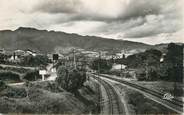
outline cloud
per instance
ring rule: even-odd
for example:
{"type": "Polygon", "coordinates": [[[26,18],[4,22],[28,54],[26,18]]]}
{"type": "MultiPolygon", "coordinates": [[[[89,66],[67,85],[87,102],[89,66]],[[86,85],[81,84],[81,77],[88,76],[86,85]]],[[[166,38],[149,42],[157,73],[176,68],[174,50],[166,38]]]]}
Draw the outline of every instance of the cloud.
{"type": "Polygon", "coordinates": [[[33,11],[38,12],[36,11],[51,13],[74,13],[81,16],[90,16],[92,19],[92,17],[105,18],[114,18],[118,17],[121,13],[121,12],[124,8],[124,5],[126,5],[126,2],[130,0],[92,0],[94,1],[88,0],[40,0],[40,3],[34,6],[33,11]]]}
{"type": "Polygon", "coordinates": [[[125,31],[124,37],[127,38],[140,38],[150,36],[156,35],[162,33],[173,33],[181,29],[182,28],[181,24],[182,25],[181,21],[180,21],[177,19],[168,18],[167,16],[161,15],[148,15],[145,17],[146,21],[143,25],[138,26],[134,28],[132,28],[129,30],[125,31]]]}
{"type": "Polygon", "coordinates": [[[94,34],[93,30],[95,30],[102,26],[106,25],[106,23],[98,21],[74,21],[72,22],[68,22],[61,24],[58,26],[58,24],[50,26],[48,29],[49,30],[64,31],[64,32],[73,33],[79,33],[83,35],[91,35],[89,34],[93,35],[94,34]]]}
{"type": "MultiPolygon", "coordinates": [[[[24,26],[33,27],[40,29],[47,29],[52,30],[63,31],[72,33],[76,33],[84,35],[90,35],[101,36],[109,38],[135,40],[145,42],[152,42],[156,43],[151,39],[155,39],[155,41],[159,42],[159,37],[163,34],[172,35],[169,41],[179,41],[178,34],[174,34],[179,32],[181,35],[184,24],[183,16],[184,16],[183,0],[33,0],[29,1],[21,0],[13,0],[10,2],[6,0],[0,0],[0,30],[7,29],[15,29],[20,26],[24,26]]],[[[161,40],[160,38],[160,42],[164,42],[161,40]]]]}
{"type": "Polygon", "coordinates": [[[130,39],[125,38],[125,40],[136,41],[136,42],[140,42],[144,41],[144,43],[150,44],[154,45],[152,44],[165,43],[169,43],[174,42],[178,43],[176,42],[184,43],[184,38],[183,40],[184,36],[184,29],[183,29],[179,31],[174,33],[162,33],[155,36],[143,37],[145,38],[138,39],[134,38],[130,39]]]}
{"type": "Polygon", "coordinates": [[[152,14],[157,15],[164,12],[169,11],[174,6],[169,6],[174,3],[176,3],[171,0],[151,0],[153,1],[147,0],[98,0],[39,0],[40,2],[36,5],[33,7],[33,11],[37,12],[37,11],[49,13],[69,13],[76,14],[74,15],[78,18],[75,19],[80,19],[77,17],[82,17],[85,21],[85,19],[98,20],[111,20],[115,19],[119,20],[123,20],[140,17],[140,16],[143,17],[147,15],[151,15],[152,14]]]}
{"type": "Polygon", "coordinates": [[[39,0],[39,4],[35,5],[33,11],[38,11],[50,13],[74,13],[78,12],[79,9],[80,11],[80,5],[81,5],[79,0],[39,0]]]}
{"type": "MultiPolygon", "coordinates": [[[[121,36],[125,38],[140,38],[149,36],[153,36],[162,33],[170,33],[175,32],[180,29],[181,21],[181,15],[177,6],[177,3],[181,0],[176,0],[175,2],[171,0],[156,0],[152,1],[148,0],[141,0],[137,1],[133,0],[106,0],[104,3],[104,0],[92,0],[94,1],[88,0],[54,0],[52,3],[50,0],[46,0],[46,3],[45,1],[37,6],[36,5],[36,10],[53,14],[58,13],[69,13],[71,17],[67,20],[72,22],[89,21],[100,21],[104,23],[110,23],[107,25],[103,25],[97,29],[92,31],[96,31],[97,33],[109,35],[115,33],[121,33],[121,36]]],[[[84,26],[80,22],[78,25],[84,26]]],[[[61,17],[60,21],[62,22],[63,20],[61,17]]]]}

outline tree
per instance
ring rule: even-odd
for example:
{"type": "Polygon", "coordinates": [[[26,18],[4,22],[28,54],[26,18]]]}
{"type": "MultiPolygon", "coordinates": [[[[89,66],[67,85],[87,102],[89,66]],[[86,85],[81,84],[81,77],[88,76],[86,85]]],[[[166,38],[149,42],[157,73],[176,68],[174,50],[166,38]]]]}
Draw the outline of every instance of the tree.
{"type": "Polygon", "coordinates": [[[100,71],[100,73],[103,73],[109,71],[111,68],[112,70],[112,63],[104,59],[97,59],[93,61],[92,61],[90,65],[90,68],[94,70],[100,71]]]}
{"type": "Polygon", "coordinates": [[[26,72],[24,76],[23,75],[23,79],[30,81],[35,81],[42,78],[39,74],[39,71],[35,70],[34,71],[30,71],[26,72]]]}
{"type": "Polygon", "coordinates": [[[162,63],[160,61],[161,57],[163,56],[161,51],[153,49],[148,50],[144,52],[128,56],[126,60],[128,67],[132,68],[141,69],[141,70],[142,71],[137,73],[138,80],[163,80],[177,82],[182,82],[183,76],[183,46],[174,44],[175,43],[172,43],[168,45],[167,52],[162,63]]]}
{"type": "Polygon", "coordinates": [[[35,55],[37,56],[27,55],[29,56],[25,56],[23,59],[21,64],[25,65],[34,66],[47,65],[49,61],[48,57],[43,55],[35,55]]]}
{"type": "Polygon", "coordinates": [[[6,88],[7,88],[7,85],[5,84],[6,83],[1,80],[0,81],[0,91],[1,91],[6,88]]]}
{"type": "Polygon", "coordinates": [[[5,82],[11,83],[16,82],[21,82],[20,75],[18,73],[10,71],[1,71],[0,74],[0,80],[4,81],[5,82]]]}
{"type": "Polygon", "coordinates": [[[81,88],[86,79],[86,76],[85,71],[80,70],[82,71],[80,71],[76,69],[66,68],[65,66],[61,66],[59,67],[58,67],[57,71],[57,75],[58,77],[56,78],[56,82],[59,87],[61,87],[66,90],[70,92],[74,92],[73,93],[77,92],[77,90],[81,88]]]}
{"type": "Polygon", "coordinates": [[[0,63],[5,63],[8,57],[7,55],[0,53],[0,63]]]}
{"type": "Polygon", "coordinates": [[[168,46],[166,56],[164,57],[164,61],[161,65],[162,72],[163,76],[162,76],[164,80],[166,80],[178,82],[182,82],[183,76],[183,46],[174,44],[175,43],[170,43],[168,46]]]}
{"type": "Polygon", "coordinates": [[[62,87],[62,88],[67,90],[69,88],[67,87],[69,80],[68,82],[69,72],[67,68],[63,66],[59,66],[57,70],[57,76],[59,77],[56,78],[56,82],[58,86],[62,87]]]}
{"type": "Polygon", "coordinates": [[[150,80],[150,81],[154,80],[158,80],[159,78],[158,70],[159,70],[160,63],[160,59],[162,55],[162,52],[158,50],[152,49],[148,50],[147,50],[144,52],[132,55],[127,57],[126,62],[128,66],[128,67],[133,68],[139,69],[141,71],[136,74],[138,74],[137,76],[138,80],[150,80]]]}
{"type": "Polygon", "coordinates": [[[153,66],[159,66],[160,62],[160,59],[162,55],[162,52],[158,50],[154,49],[149,49],[151,50],[146,50],[146,51],[141,53],[135,54],[128,56],[125,60],[126,63],[125,63],[128,67],[133,68],[145,68],[153,66]]]}

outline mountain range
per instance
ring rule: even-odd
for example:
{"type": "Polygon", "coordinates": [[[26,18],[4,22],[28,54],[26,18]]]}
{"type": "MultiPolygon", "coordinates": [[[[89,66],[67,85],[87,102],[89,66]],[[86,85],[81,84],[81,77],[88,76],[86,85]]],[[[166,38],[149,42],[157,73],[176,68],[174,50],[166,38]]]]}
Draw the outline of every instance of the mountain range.
{"type": "Polygon", "coordinates": [[[0,48],[8,49],[12,50],[19,49],[25,50],[26,49],[30,49],[44,53],[50,53],[54,51],[56,47],[64,47],[64,48],[68,47],[72,47],[79,48],[92,51],[97,51],[102,50],[100,51],[106,50],[104,51],[116,50],[120,50],[125,49],[123,50],[143,49],[148,49],[153,47],[152,45],[136,42],[121,40],[110,39],[93,36],[83,36],[76,34],[71,34],[63,32],[59,32],[43,30],[39,30],[34,28],[29,28],[21,27],[13,31],[9,30],[6,30],[0,31],[0,48]]]}

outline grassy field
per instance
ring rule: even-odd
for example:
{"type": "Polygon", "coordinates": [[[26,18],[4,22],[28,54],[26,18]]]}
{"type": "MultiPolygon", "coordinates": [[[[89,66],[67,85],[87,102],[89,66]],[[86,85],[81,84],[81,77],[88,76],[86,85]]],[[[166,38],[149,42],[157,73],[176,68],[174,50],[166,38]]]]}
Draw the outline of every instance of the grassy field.
{"type": "Polygon", "coordinates": [[[40,83],[33,83],[35,84],[29,83],[25,84],[22,86],[13,87],[7,86],[1,86],[0,93],[0,113],[29,113],[34,114],[32,113],[45,114],[73,114],[71,113],[80,114],[91,113],[95,112],[97,99],[95,92],[88,86],[88,83],[80,89],[79,93],[77,96],[68,92],[67,92],[61,88],[56,86],[57,85],[53,82],[44,82],[40,83]]]}
{"type": "MultiPolygon", "coordinates": [[[[148,82],[150,81],[135,81],[133,82],[139,85],[143,86],[149,89],[156,90],[154,91],[160,92],[165,94],[166,93],[171,93],[173,96],[174,94],[175,83],[174,82],[160,81],[148,82]]],[[[177,98],[181,100],[184,95],[183,90],[184,84],[176,82],[178,83],[176,83],[176,87],[175,92],[176,90],[177,94],[175,94],[175,98],[177,98]]]]}
{"type": "Polygon", "coordinates": [[[14,83],[23,82],[25,80],[32,81],[37,80],[42,78],[39,75],[38,71],[34,69],[20,67],[8,66],[0,66],[0,80],[4,81],[6,83],[14,83]]]}
{"type": "Polygon", "coordinates": [[[115,87],[118,87],[119,90],[121,90],[121,93],[124,98],[126,104],[129,112],[131,114],[176,114],[175,112],[153,101],[142,94],[136,91],[131,89],[126,86],[121,86],[123,85],[116,84],[115,87]]]}

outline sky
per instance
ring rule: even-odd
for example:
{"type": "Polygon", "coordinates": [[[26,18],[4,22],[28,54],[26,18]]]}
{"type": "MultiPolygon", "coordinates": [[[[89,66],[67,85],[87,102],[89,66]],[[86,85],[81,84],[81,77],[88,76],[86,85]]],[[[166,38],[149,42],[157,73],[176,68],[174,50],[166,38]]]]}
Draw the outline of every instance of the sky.
{"type": "Polygon", "coordinates": [[[180,42],[184,43],[184,10],[183,3],[184,5],[184,0],[10,0],[12,1],[4,0],[0,0],[0,30],[14,30],[20,27],[30,27],[40,29],[52,30],[57,31],[61,31],[69,33],[76,33],[81,35],[85,35],[98,36],[108,38],[141,42],[149,44],[154,44],[174,42],[180,42]]]}

